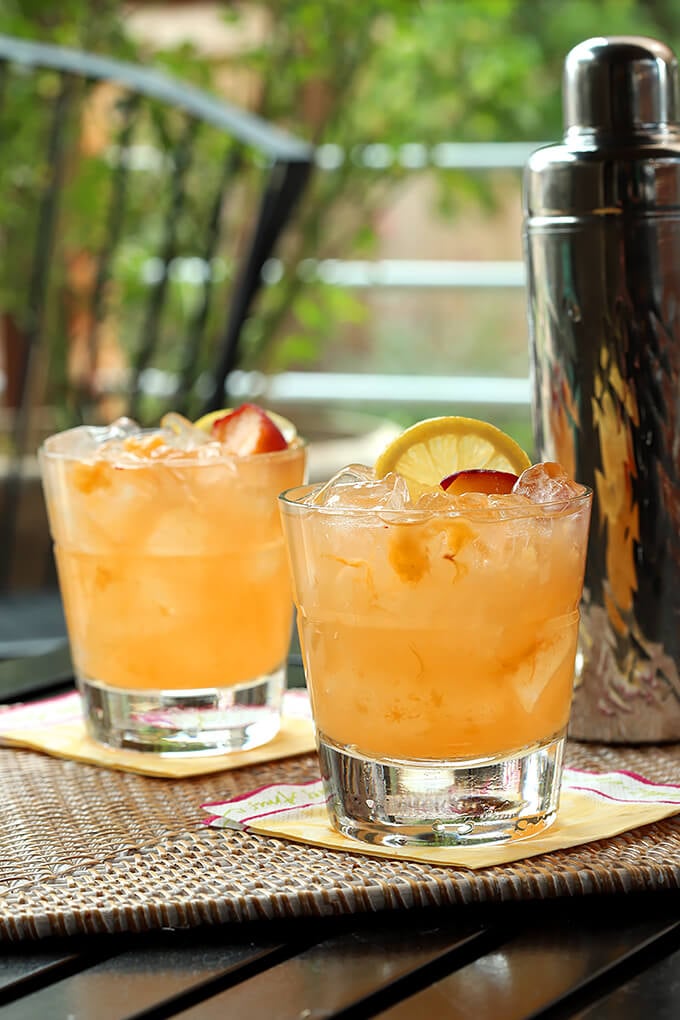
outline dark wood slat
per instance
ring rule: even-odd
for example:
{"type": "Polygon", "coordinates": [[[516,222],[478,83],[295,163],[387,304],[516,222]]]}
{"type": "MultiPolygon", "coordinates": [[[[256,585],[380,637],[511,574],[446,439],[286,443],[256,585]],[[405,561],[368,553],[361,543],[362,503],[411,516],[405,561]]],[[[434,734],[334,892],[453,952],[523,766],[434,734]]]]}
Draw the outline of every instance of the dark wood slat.
{"type": "Polygon", "coordinates": [[[643,1015],[651,1020],[676,1020],[680,1015],[680,949],[646,970],[610,994],[574,1016],[574,1020],[639,1020],[643,1015]]]}
{"type": "Polygon", "coordinates": [[[195,382],[204,342],[214,284],[212,277],[213,260],[220,240],[223,210],[229,186],[236,179],[243,160],[243,151],[230,140],[226,150],[216,190],[213,199],[203,247],[200,256],[210,271],[203,284],[200,298],[188,327],[183,358],[179,371],[179,385],[172,407],[181,413],[186,414],[190,412],[191,391],[195,382]]]}
{"type": "Polygon", "coordinates": [[[278,162],[272,166],[264,193],[261,200],[253,235],[241,275],[232,294],[229,315],[225,331],[217,352],[213,391],[204,407],[204,412],[218,409],[224,405],[226,380],[228,376],[238,365],[241,330],[260,286],[263,265],[272,253],[274,244],[281,235],[303,193],[310,174],[310,168],[301,165],[278,162]]]}
{"type": "Polygon", "coordinates": [[[276,946],[198,944],[187,935],[178,944],[162,943],[120,953],[86,968],[64,979],[59,980],[0,1009],[0,1017],[9,1020],[34,1020],[40,1016],[55,1020],[124,1020],[159,1008],[164,1016],[171,1014],[173,1007],[162,1008],[171,1001],[183,1006],[197,988],[202,990],[197,995],[210,994],[213,982],[254,963],[264,964],[268,957],[278,952],[276,946]]]}
{"type": "Polygon", "coordinates": [[[23,467],[23,458],[27,445],[34,384],[37,370],[37,355],[43,344],[49,275],[56,234],[58,216],[66,159],[66,124],[75,91],[75,82],[69,77],[62,77],[59,91],[53,104],[47,142],[47,175],[40,199],[33,259],[27,293],[26,342],[19,370],[19,406],[15,416],[11,438],[11,455],[5,480],[4,495],[0,509],[0,549],[4,555],[0,556],[0,589],[7,588],[14,556],[13,539],[19,506],[20,486],[23,467]]]}
{"type": "Polygon", "coordinates": [[[69,952],[20,952],[16,950],[4,951],[0,957],[0,997],[4,998],[10,996],[12,992],[25,986],[29,983],[44,982],[50,979],[57,980],[65,966],[71,965],[78,959],[77,955],[69,952]]]}
{"type": "Polygon", "coordinates": [[[571,927],[568,918],[562,924],[543,928],[533,928],[518,935],[500,947],[378,1015],[385,1020],[410,1020],[415,1016],[436,1017],[442,1020],[500,1020],[530,1020],[602,976],[609,969],[625,963],[656,940],[661,940],[680,927],[676,922],[652,920],[631,923],[627,925],[601,923],[594,917],[591,925],[585,925],[582,917],[577,927],[571,927]]]}
{"type": "Polygon", "coordinates": [[[183,1020],[222,1020],[226,1017],[246,1017],[251,1020],[298,1020],[302,1017],[324,1018],[351,1008],[389,987],[441,962],[443,958],[455,958],[456,954],[473,953],[475,943],[488,945],[488,932],[481,927],[453,926],[444,931],[439,928],[419,928],[415,926],[395,926],[376,929],[358,927],[354,930],[325,939],[265,972],[254,976],[173,1017],[183,1020]]]}
{"type": "MultiPolygon", "coordinates": [[[[140,99],[138,95],[130,94],[120,105],[122,123],[117,139],[119,156],[112,174],[109,200],[104,222],[104,240],[98,253],[95,285],[92,297],[92,319],[88,337],[88,351],[93,379],[98,362],[98,334],[105,316],[106,288],[110,280],[113,260],[120,243],[124,223],[130,172],[127,151],[132,141],[137,124],[137,118],[140,106],[140,99]]],[[[92,399],[93,394],[87,394],[88,401],[92,399]]]]}
{"type": "Polygon", "coordinates": [[[2,109],[5,101],[8,72],[8,65],[4,62],[0,62],[0,112],[2,109]]]}
{"type": "MultiPolygon", "coordinates": [[[[182,133],[173,150],[173,171],[168,185],[169,191],[167,208],[158,255],[164,270],[158,281],[151,286],[142,329],[134,359],[129,412],[132,417],[138,416],[141,398],[140,378],[145,369],[149,367],[159,339],[166,294],[169,287],[169,266],[177,254],[179,221],[183,213],[187,200],[187,177],[194,154],[194,146],[200,126],[199,122],[193,119],[187,119],[182,133]]],[[[170,145],[166,142],[163,147],[167,154],[170,145]]],[[[156,126],[162,132],[163,126],[160,120],[156,126]]]]}

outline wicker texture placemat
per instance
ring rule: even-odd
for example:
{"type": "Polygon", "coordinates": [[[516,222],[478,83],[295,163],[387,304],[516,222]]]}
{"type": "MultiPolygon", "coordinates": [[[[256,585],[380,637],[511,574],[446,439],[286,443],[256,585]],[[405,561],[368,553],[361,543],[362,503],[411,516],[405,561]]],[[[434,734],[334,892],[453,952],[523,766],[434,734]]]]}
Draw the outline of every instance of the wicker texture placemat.
{"type": "MultiPolygon", "coordinates": [[[[314,755],[199,778],[168,781],[111,771],[19,750],[0,749],[0,782],[4,815],[0,833],[0,940],[22,940],[58,935],[147,930],[312,915],[325,915],[470,902],[533,899],[680,888],[680,815],[607,840],[478,871],[399,862],[319,849],[236,832],[204,828],[201,802],[228,798],[270,782],[301,782],[319,774],[314,755]]],[[[569,765],[603,771],[626,768],[659,782],[680,782],[680,745],[626,749],[572,744],[567,755],[569,765]]]]}

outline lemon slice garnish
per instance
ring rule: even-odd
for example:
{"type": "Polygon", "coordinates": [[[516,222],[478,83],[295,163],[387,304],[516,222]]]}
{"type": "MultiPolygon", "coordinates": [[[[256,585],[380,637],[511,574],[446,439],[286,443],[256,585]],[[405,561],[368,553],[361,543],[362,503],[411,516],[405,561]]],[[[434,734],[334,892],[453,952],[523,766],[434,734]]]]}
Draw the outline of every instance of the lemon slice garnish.
{"type": "Polygon", "coordinates": [[[439,487],[439,483],[447,476],[457,471],[482,468],[519,474],[532,464],[525,452],[513,439],[496,427],[484,421],[460,416],[442,416],[421,421],[407,429],[393,440],[375,462],[375,476],[380,478],[393,471],[406,480],[412,498],[416,498],[425,492],[439,487]]]}

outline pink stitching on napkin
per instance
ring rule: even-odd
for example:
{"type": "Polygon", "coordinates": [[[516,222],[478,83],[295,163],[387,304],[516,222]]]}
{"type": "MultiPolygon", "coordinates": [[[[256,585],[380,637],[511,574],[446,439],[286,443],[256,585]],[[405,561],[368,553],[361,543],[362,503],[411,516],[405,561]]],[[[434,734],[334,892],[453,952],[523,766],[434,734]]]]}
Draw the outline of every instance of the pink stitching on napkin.
{"type": "Polygon", "coordinates": [[[579,769],[570,767],[566,771],[572,773],[578,773],[586,775],[600,776],[605,775],[624,775],[634,779],[643,784],[655,787],[666,787],[676,789],[680,789],[680,784],[664,783],[658,783],[630,770],[618,770],[608,773],[599,773],[592,770],[579,769]]]}
{"type": "Polygon", "coordinates": [[[619,803],[651,803],[675,805],[680,803],[680,795],[672,797],[663,798],[644,795],[639,791],[640,797],[636,797],[634,788],[629,791],[630,796],[617,796],[614,792],[594,786],[571,781],[571,775],[583,775],[592,777],[599,780],[601,785],[606,785],[617,777],[621,777],[652,791],[680,790],[680,784],[657,783],[636,773],[626,770],[616,770],[604,773],[599,773],[589,770],[567,768],[564,772],[565,783],[570,789],[589,793],[619,803]]]}
{"type": "Polygon", "coordinates": [[[227,800],[211,801],[203,803],[201,807],[207,808],[213,806],[221,806],[228,803],[234,803],[248,799],[270,789],[277,787],[290,787],[297,788],[314,785],[319,783],[320,779],[314,779],[293,784],[265,784],[260,787],[254,789],[235,796],[227,800]]]}
{"type": "Polygon", "coordinates": [[[267,784],[256,789],[227,800],[202,804],[201,808],[218,807],[225,809],[220,812],[211,814],[201,822],[205,825],[210,825],[219,820],[228,827],[247,828],[248,824],[260,818],[301,812],[324,803],[328,800],[328,795],[323,796],[323,785],[320,779],[297,783],[267,784]],[[286,791],[291,791],[294,799],[296,791],[304,789],[306,787],[316,787],[321,795],[315,800],[308,800],[283,806],[261,805],[267,809],[249,814],[240,814],[238,810],[234,811],[229,810],[239,803],[246,802],[270,791],[276,791],[277,796],[292,796],[286,791]]]}

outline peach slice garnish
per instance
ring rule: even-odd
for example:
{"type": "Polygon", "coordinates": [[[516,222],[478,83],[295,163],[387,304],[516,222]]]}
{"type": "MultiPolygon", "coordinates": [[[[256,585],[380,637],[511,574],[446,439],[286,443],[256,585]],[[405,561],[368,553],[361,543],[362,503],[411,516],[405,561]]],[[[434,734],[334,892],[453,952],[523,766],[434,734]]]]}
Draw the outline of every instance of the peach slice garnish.
{"type": "Polygon", "coordinates": [[[272,419],[257,405],[247,403],[213,421],[210,430],[211,437],[220,441],[230,452],[239,456],[248,456],[253,454],[273,452],[287,449],[288,444],[282,433],[272,419]]]}
{"type": "Polygon", "coordinates": [[[517,475],[509,472],[487,469],[469,469],[455,472],[442,480],[439,486],[453,496],[471,492],[476,492],[488,494],[506,494],[511,493],[514,485],[518,479],[517,475]]]}

